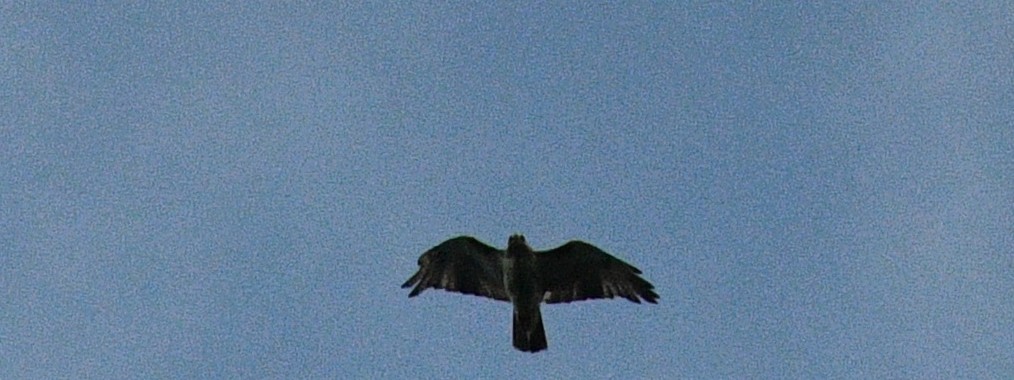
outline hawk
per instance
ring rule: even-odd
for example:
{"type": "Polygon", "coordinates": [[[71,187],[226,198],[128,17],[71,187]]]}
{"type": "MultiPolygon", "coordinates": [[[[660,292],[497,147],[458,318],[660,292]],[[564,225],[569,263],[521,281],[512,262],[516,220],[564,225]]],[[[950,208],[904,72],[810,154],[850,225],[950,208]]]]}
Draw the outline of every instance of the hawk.
{"type": "Polygon", "coordinates": [[[653,285],[639,276],[642,272],[637,268],[614,257],[589,243],[575,240],[553,249],[535,252],[526,242],[524,236],[516,234],[509,237],[506,250],[497,249],[469,236],[460,236],[447,240],[424,253],[418,260],[419,270],[403,284],[402,288],[414,287],[408,297],[415,297],[428,288],[433,288],[491,298],[513,304],[513,346],[520,351],[533,353],[544,350],[548,347],[540,310],[540,303],[566,303],[583,300],[622,297],[635,303],[643,301],[655,304],[659,297],[653,285]]]}

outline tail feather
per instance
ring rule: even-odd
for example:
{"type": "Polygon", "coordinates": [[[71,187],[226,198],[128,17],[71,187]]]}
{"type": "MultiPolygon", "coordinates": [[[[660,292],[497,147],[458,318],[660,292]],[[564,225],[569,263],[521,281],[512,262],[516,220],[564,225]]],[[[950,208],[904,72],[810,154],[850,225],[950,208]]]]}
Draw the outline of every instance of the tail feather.
{"type": "Polygon", "coordinates": [[[513,320],[513,343],[514,347],[521,351],[534,353],[546,349],[548,345],[540,310],[536,307],[534,312],[523,313],[515,309],[513,320]]]}

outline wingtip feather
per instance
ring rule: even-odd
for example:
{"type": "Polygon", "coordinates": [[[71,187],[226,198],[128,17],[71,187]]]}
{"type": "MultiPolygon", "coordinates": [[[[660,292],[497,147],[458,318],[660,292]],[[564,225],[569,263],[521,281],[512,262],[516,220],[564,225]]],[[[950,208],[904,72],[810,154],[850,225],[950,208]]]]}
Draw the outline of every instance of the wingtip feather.
{"type": "Polygon", "coordinates": [[[424,288],[420,286],[421,287],[417,287],[410,292],[409,295],[410,298],[419,295],[424,289],[424,288]]]}
{"type": "Polygon", "coordinates": [[[404,283],[401,286],[401,288],[406,288],[410,287],[415,283],[416,283],[420,275],[421,274],[417,272],[404,283]]]}

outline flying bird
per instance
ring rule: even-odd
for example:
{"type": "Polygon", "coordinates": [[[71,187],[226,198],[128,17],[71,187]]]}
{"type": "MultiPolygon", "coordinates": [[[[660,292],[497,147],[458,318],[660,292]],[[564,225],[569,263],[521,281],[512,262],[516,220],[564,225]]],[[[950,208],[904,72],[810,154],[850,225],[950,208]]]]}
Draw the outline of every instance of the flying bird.
{"type": "Polygon", "coordinates": [[[652,284],[640,277],[641,271],[586,242],[573,240],[551,250],[535,251],[526,243],[524,236],[517,234],[510,236],[506,250],[500,250],[469,236],[460,236],[447,240],[425,252],[418,260],[419,270],[403,284],[402,288],[414,287],[408,297],[414,297],[429,288],[480,296],[510,302],[513,306],[513,347],[524,352],[538,352],[548,347],[540,310],[540,303],[566,303],[583,300],[622,297],[635,303],[643,301],[655,304],[659,297],[652,284]]]}

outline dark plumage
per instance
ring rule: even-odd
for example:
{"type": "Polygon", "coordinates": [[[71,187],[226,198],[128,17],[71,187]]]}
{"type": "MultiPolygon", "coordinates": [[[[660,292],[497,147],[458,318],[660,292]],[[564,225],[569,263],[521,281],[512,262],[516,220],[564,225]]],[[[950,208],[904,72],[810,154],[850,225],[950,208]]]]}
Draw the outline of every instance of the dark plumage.
{"type": "Polygon", "coordinates": [[[430,288],[481,296],[512,303],[514,307],[514,346],[521,351],[536,352],[547,348],[547,343],[539,307],[540,303],[566,303],[583,300],[622,297],[636,303],[643,301],[655,304],[659,297],[652,284],[640,277],[641,271],[592,245],[581,241],[571,241],[559,247],[544,251],[533,251],[521,235],[514,235],[509,238],[507,250],[500,250],[467,236],[452,238],[430,249],[419,258],[419,270],[403,284],[403,288],[414,287],[408,297],[413,297],[430,288]]]}

